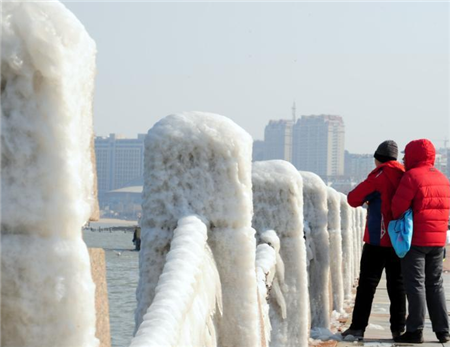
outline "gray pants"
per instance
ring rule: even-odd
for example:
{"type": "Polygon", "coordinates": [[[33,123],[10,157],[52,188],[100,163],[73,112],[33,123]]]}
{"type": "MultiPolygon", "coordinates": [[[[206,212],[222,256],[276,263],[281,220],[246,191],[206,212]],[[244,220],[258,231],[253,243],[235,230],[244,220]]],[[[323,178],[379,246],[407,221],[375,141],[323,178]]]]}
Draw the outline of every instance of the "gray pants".
{"type": "Polygon", "coordinates": [[[412,246],[410,250],[401,261],[402,271],[406,293],[408,300],[408,310],[409,312],[406,323],[406,330],[412,332],[419,330],[423,330],[427,305],[434,332],[449,332],[449,327],[445,296],[442,273],[443,267],[443,247],[426,247],[412,246]]]}

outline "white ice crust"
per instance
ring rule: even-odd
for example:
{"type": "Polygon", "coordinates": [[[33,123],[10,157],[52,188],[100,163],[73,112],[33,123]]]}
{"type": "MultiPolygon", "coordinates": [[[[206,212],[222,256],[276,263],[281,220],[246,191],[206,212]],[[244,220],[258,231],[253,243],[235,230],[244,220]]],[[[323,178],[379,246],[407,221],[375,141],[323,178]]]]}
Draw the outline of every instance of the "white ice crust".
{"type": "Polygon", "coordinates": [[[342,262],[343,276],[344,298],[348,303],[352,298],[352,291],[354,279],[354,265],[355,267],[354,261],[355,255],[353,250],[354,248],[353,238],[352,219],[352,209],[347,202],[347,196],[339,192],[340,198],[341,210],[341,220],[342,242],[342,262]]]}
{"type": "Polygon", "coordinates": [[[309,232],[309,236],[307,233],[307,242],[311,244],[312,252],[312,258],[309,263],[309,287],[311,314],[311,328],[329,328],[330,318],[329,300],[330,296],[329,289],[330,264],[329,253],[329,234],[327,230],[328,213],[327,202],[327,188],[325,184],[319,176],[313,173],[309,172],[300,171],[303,181],[304,213],[304,218],[308,226],[309,232]]]}
{"type": "Polygon", "coordinates": [[[255,231],[251,227],[252,207],[251,174],[251,162],[252,140],[248,134],[227,118],[217,115],[198,112],[190,112],[165,117],[149,130],[145,143],[145,166],[143,200],[142,241],[140,256],[140,279],[137,291],[138,306],[136,312],[136,329],[141,324],[143,316],[154,299],[155,291],[178,220],[189,215],[197,215],[208,228],[208,242],[218,269],[222,286],[223,304],[223,317],[217,320],[217,340],[219,345],[224,346],[244,345],[255,346],[261,342],[258,310],[255,265],[255,231]]]}
{"type": "Polygon", "coordinates": [[[81,234],[81,227],[90,217],[95,200],[93,188],[94,176],[92,161],[92,101],[94,85],[96,46],[80,22],[60,2],[31,2],[10,1],[2,3],[1,81],[2,163],[1,187],[2,243],[2,327],[2,347],[28,346],[89,347],[99,346],[95,335],[95,311],[94,300],[95,288],[91,278],[89,256],[81,234]]]}
{"type": "MultiPolygon", "coordinates": [[[[279,300],[279,306],[283,318],[286,319],[286,303],[282,294],[278,279],[274,276],[277,274],[277,259],[279,260],[278,264],[283,263],[279,254],[279,239],[274,230],[267,230],[264,234],[272,242],[262,243],[257,246],[256,253],[256,275],[258,291],[258,304],[259,304],[263,322],[261,324],[263,325],[265,344],[269,345],[271,337],[270,336],[272,327],[270,320],[270,308],[268,298],[270,291],[274,285],[278,289],[279,295],[276,296],[279,300]],[[273,243],[274,241],[277,246],[276,247],[273,243]]],[[[282,274],[284,277],[284,272],[282,274]]]]}
{"type": "Polygon", "coordinates": [[[188,347],[217,346],[216,331],[213,318],[217,307],[220,315],[222,310],[221,287],[219,275],[210,249],[207,243],[207,226],[196,216],[189,216],[180,219],[171,242],[171,248],[167,256],[163,271],[159,279],[154,300],[146,314],[138,332],[132,342],[131,347],[156,347],[165,346],[169,347],[184,346],[188,347]]]}
{"type": "Polygon", "coordinates": [[[271,346],[307,346],[308,342],[309,314],[309,299],[306,263],[306,250],[303,231],[303,185],[302,178],[293,165],[285,161],[275,160],[274,161],[258,162],[253,163],[252,179],[253,183],[253,199],[254,207],[253,226],[257,231],[259,242],[265,244],[270,244],[275,247],[275,251],[279,250],[280,257],[277,261],[276,279],[279,283],[275,282],[269,297],[270,311],[270,320],[272,325],[271,346]],[[279,245],[276,244],[276,237],[267,235],[269,229],[279,237],[279,245]],[[284,305],[286,310],[286,318],[284,318],[284,305]],[[284,264],[284,269],[279,265],[284,264]]]}
{"type": "Polygon", "coordinates": [[[58,235],[68,237],[80,237],[80,232],[74,232],[73,227],[83,225],[89,218],[94,202],[92,187],[94,178],[91,156],[91,141],[93,134],[92,105],[95,71],[95,44],[76,17],[59,2],[8,2],[2,4],[2,37],[1,66],[2,90],[1,94],[2,126],[2,232],[47,236],[58,235]]]}
{"type": "Polygon", "coordinates": [[[328,197],[327,195],[328,211],[328,228],[330,247],[330,266],[332,286],[333,304],[333,310],[344,314],[344,292],[343,281],[342,260],[343,256],[342,251],[341,211],[341,202],[339,193],[329,186],[327,189],[328,197]]]}

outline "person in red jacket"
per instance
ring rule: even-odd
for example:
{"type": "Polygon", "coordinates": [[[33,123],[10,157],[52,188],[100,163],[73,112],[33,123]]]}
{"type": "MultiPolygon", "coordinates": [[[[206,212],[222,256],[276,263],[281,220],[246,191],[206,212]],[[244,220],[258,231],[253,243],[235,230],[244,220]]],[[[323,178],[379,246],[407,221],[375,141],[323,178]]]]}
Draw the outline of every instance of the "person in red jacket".
{"type": "Polygon", "coordinates": [[[369,174],[366,180],[361,183],[348,194],[348,203],[353,207],[357,207],[367,203],[368,209],[363,248],[360,266],[360,274],[351,326],[341,334],[345,336],[351,335],[359,339],[363,339],[370,315],[374,295],[384,268],[386,272],[387,290],[391,302],[390,309],[390,326],[393,338],[398,337],[405,330],[406,310],[406,299],[401,272],[400,260],[392,247],[387,229],[389,223],[392,219],[391,200],[397,188],[404,173],[404,166],[397,161],[398,151],[397,143],[388,139],[379,145],[374,155],[376,168],[369,174]]]}
{"type": "Polygon", "coordinates": [[[427,304],[433,330],[441,343],[450,341],[449,327],[442,274],[444,245],[445,247],[450,208],[450,184],[447,178],[434,167],[435,155],[435,149],[432,143],[426,139],[421,139],[410,142],[405,148],[404,161],[406,172],[401,181],[392,201],[392,211],[394,219],[398,219],[407,209],[412,208],[413,214],[413,235],[410,250],[401,261],[403,274],[408,301],[409,313],[406,324],[406,333],[395,340],[399,342],[422,343],[425,316],[427,304]]]}

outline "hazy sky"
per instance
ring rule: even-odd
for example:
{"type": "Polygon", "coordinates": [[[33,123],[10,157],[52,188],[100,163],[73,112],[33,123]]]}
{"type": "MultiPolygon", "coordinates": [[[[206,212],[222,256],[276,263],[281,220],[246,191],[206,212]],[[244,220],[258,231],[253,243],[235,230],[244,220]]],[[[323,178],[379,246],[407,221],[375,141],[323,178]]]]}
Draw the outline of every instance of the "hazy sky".
{"type": "Polygon", "coordinates": [[[254,139],[263,139],[264,128],[270,119],[290,118],[293,101],[297,103],[297,115],[324,114],[342,115],[346,128],[346,150],[357,153],[372,153],[378,144],[385,139],[395,139],[402,148],[411,139],[428,137],[440,148],[450,132],[449,114],[450,74],[449,68],[450,30],[450,5],[446,2],[302,2],[271,3],[265,2],[179,3],[168,2],[162,3],[119,3],[115,2],[91,3],[70,2],[65,5],[75,13],[97,43],[97,74],[94,111],[96,135],[120,133],[133,137],[138,133],[145,133],[160,119],[169,114],[191,110],[214,112],[230,118],[250,133],[254,139]]]}

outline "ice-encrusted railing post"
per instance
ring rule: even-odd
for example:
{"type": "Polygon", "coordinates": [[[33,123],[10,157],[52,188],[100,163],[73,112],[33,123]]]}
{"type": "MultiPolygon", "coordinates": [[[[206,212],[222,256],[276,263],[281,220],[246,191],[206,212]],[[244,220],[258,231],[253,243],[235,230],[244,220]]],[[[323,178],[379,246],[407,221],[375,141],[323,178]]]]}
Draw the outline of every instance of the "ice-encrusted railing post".
{"type": "Polygon", "coordinates": [[[329,289],[330,262],[329,255],[329,235],[327,229],[328,210],[327,207],[327,188],[325,184],[319,176],[313,173],[309,172],[300,171],[303,181],[304,213],[304,218],[309,232],[306,236],[307,243],[312,251],[312,259],[309,260],[309,287],[311,314],[311,328],[323,328],[328,329],[330,319],[329,300],[330,296],[329,289]]]}
{"type": "Polygon", "coordinates": [[[95,336],[95,288],[91,276],[88,250],[82,239],[81,227],[90,217],[95,206],[94,175],[92,156],[92,100],[94,87],[96,46],[80,22],[59,2],[29,2],[10,1],[2,3],[1,74],[1,234],[1,346],[6,347],[28,346],[95,347],[99,342],[95,336]]]}
{"type": "Polygon", "coordinates": [[[365,228],[366,209],[362,207],[358,207],[357,209],[358,219],[358,225],[359,229],[358,236],[359,240],[358,247],[359,245],[358,252],[358,256],[361,257],[363,245],[363,240],[365,228]]]}
{"type": "Polygon", "coordinates": [[[309,312],[309,298],[307,281],[306,252],[303,230],[303,201],[302,178],[294,166],[287,162],[275,160],[277,161],[257,162],[253,163],[252,175],[253,187],[253,202],[254,208],[253,225],[257,232],[259,243],[258,249],[267,243],[279,251],[280,256],[277,260],[275,277],[277,281],[270,291],[269,300],[270,307],[269,314],[272,327],[270,344],[274,346],[308,346],[309,312]],[[276,243],[279,238],[279,247],[276,243]]]}
{"type": "Polygon", "coordinates": [[[357,220],[357,210],[356,208],[352,208],[352,223],[353,245],[353,251],[354,256],[353,269],[353,277],[355,278],[359,278],[360,255],[359,246],[359,226],[357,220]]]}
{"type": "Polygon", "coordinates": [[[333,259],[330,263],[331,273],[333,305],[333,310],[343,314],[344,310],[343,304],[344,300],[342,258],[342,246],[341,223],[341,217],[340,213],[341,207],[341,200],[338,192],[329,186],[327,189],[328,221],[328,229],[330,244],[330,259],[333,259]]]}
{"type": "Polygon", "coordinates": [[[343,277],[344,297],[345,301],[350,301],[352,298],[352,292],[353,284],[355,279],[354,268],[354,259],[357,255],[354,253],[354,249],[352,227],[352,209],[347,202],[347,196],[339,192],[341,208],[341,219],[342,241],[342,257],[343,277]]]}
{"type": "MultiPolygon", "coordinates": [[[[138,306],[136,312],[136,330],[140,326],[146,312],[155,298],[155,293],[177,223],[182,218],[196,214],[208,228],[208,243],[212,251],[220,277],[223,302],[223,316],[216,315],[215,321],[218,345],[223,346],[258,346],[261,342],[257,296],[255,265],[255,231],[251,227],[252,209],[251,170],[252,139],[247,133],[227,118],[207,113],[191,112],[166,117],[157,123],[148,133],[145,144],[145,167],[143,201],[142,242],[140,256],[140,278],[137,292],[138,306]]],[[[178,315],[176,309],[173,314],[178,315]]]]}

